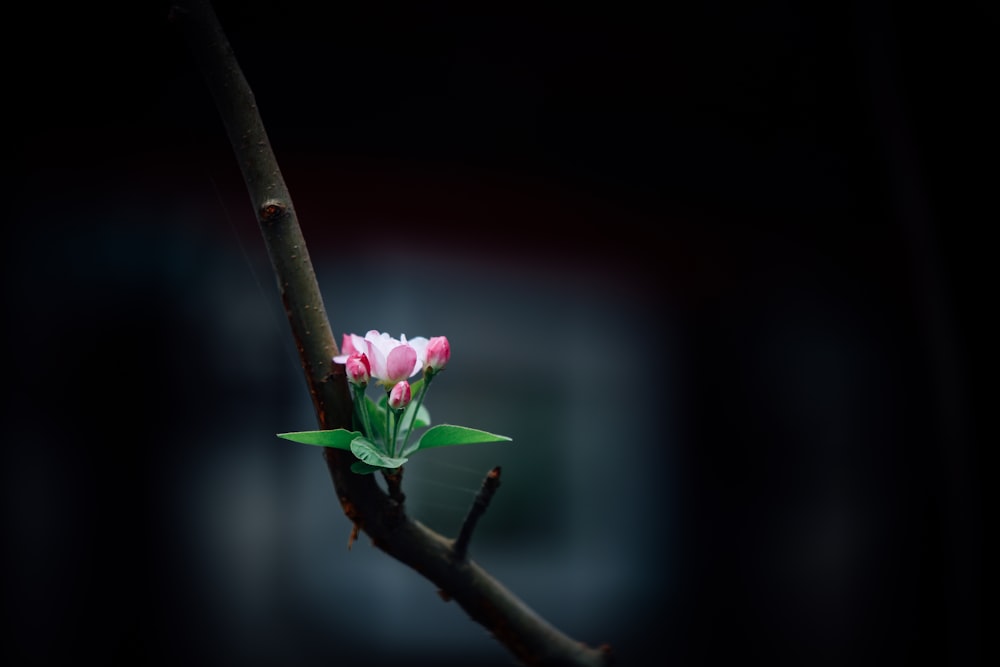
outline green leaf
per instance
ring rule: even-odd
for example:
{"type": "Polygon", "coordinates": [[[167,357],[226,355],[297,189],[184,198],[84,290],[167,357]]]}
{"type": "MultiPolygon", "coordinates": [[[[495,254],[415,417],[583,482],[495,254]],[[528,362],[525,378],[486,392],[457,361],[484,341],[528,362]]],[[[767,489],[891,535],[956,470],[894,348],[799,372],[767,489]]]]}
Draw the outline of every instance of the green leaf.
{"type": "Polygon", "coordinates": [[[280,433],[276,435],[281,438],[305,444],[336,448],[351,451],[351,441],[362,434],[357,431],[351,431],[344,429],[335,429],[333,430],[326,430],[280,433]]]}
{"type": "Polygon", "coordinates": [[[360,435],[350,442],[350,449],[359,459],[368,464],[374,466],[393,469],[399,467],[408,460],[406,457],[396,458],[388,456],[378,448],[375,444],[360,435]]]}
{"type": "Polygon", "coordinates": [[[351,471],[358,474],[370,474],[383,468],[379,466],[373,466],[359,460],[351,464],[351,471]]]}
{"type": "Polygon", "coordinates": [[[417,450],[443,446],[460,445],[491,442],[512,441],[510,437],[499,435],[476,429],[448,424],[443,424],[432,427],[425,432],[417,442],[407,447],[402,454],[406,456],[417,450]]]}

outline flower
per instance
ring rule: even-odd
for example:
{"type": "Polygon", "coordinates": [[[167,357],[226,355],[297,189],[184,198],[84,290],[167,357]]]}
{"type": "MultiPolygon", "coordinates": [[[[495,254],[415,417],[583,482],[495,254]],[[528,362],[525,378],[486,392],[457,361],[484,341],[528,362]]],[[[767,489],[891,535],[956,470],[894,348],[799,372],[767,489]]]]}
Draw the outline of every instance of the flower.
{"type": "Polygon", "coordinates": [[[381,333],[376,330],[369,330],[363,338],[355,334],[343,334],[343,349],[341,354],[333,358],[334,363],[345,363],[353,352],[366,353],[369,363],[370,375],[384,385],[393,385],[418,373],[423,367],[424,355],[428,342],[427,338],[417,337],[408,341],[404,333],[399,339],[392,338],[388,333],[381,333]]]}
{"type": "Polygon", "coordinates": [[[430,339],[426,345],[424,366],[425,372],[437,372],[444,369],[450,358],[450,345],[448,339],[444,336],[437,336],[430,339]]]}
{"type": "Polygon", "coordinates": [[[389,407],[395,410],[399,410],[406,407],[410,402],[412,397],[411,388],[408,382],[404,380],[395,384],[391,390],[387,399],[389,407]]]}
{"type": "Polygon", "coordinates": [[[371,376],[371,368],[370,363],[366,354],[357,352],[353,352],[346,358],[346,371],[348,379],[351,383],[362,387],[366,386],[371,376]]]}
{"type": "Polygon", "coordinates": [[[370,330],[366,335],[364,340],[367,345],[368,354],[372,369],[371,374],[382,383],[388,385],[393,385],[412,376],[420,370],[418,355],[416,349],[406,341],[405,335],[401,335],[401,340],[394,339],[387,333],[380,333],[375,330],[370,330]]]}

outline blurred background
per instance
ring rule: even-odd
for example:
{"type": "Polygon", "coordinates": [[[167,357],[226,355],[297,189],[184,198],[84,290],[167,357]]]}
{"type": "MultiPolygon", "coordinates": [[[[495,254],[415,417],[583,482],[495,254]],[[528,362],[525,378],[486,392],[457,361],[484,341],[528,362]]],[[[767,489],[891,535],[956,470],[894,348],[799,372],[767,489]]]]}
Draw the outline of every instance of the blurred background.
{"type": "MultiPolygon", "coordinates": [[[[454,358],[426,400],[434,419],[509,434],[514,442],[427,451],[407,463],[405,489],[413,518],[454,536],[486,471],[501,464],[503,484],[473,538],[471,556],[555,626],[589,645],[611,643],[621,664],[717,665],[981,664],[983,544],[980,394],[987,261],[982,212],[994,183],[973,162],[990,151],[988,64],[995,61],[996,8],[983,2],[924,9],[886,1],[826,7],[791,3],[704,3],[642,8],[386,3],[349,5],[229,0],[214,4],[250,84],[299,215],[335,332],[448,335],[454,358]]],[[[208,89],[167,19],[168,3],[18,8],[9,20],[28,41],[7,53],[10,163],[3,290],[9,365],[3,415],[3,642],[6,664],[57,664],[86,658],[109,664],[359,665],[512,665],[511,655],[426,580],[361,539],[348,551],[349,528],[318,449],[278,440],[274,433],[316,428],[310,401],[246,190],[208,89]]]]}

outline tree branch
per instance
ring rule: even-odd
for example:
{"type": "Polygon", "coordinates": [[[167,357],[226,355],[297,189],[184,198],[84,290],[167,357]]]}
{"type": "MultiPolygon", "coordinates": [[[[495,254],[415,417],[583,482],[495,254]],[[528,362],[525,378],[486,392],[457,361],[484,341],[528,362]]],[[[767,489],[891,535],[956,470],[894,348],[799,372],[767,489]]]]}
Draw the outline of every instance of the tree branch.
{"type": "Polygon", "coordinates": [[[500,484],[500,466],[495,466],[484,479],[481,487],[475,498],[472,506],[461,527],[459,534],[454,543],[453,548],[456,558],[465,559],[468,546],[473,531],[480,517],[484,514],[500,484]]]}
{"type": "MultiPolygon", "coordinates": [[[[295,211],[256,106],[255,99],[209,0],[179,0],[171,10],[170,19],[179,27],[211,91],[242,172],[257,217],[302,364],[320,429],[351,428],[352,404],[343,366],[331,362],[338,351],[295,211]]],[[[594,649],[574,640],[548,623],[476,564],[454,550],[453,542],[408,517],[403,510],[401,491],[396,487],[391,498],[376,485],[375,476],[350,473],[351,453],[327,447],[322,451],[343,510],[352,523],[352,539],[359,528],[370,536],[374,545],[435,583],[444,599],[454,599],[472,618],[484,626],[524,664],[551,666],[612,665],[612,653],[607,645],[594,649]]]]}

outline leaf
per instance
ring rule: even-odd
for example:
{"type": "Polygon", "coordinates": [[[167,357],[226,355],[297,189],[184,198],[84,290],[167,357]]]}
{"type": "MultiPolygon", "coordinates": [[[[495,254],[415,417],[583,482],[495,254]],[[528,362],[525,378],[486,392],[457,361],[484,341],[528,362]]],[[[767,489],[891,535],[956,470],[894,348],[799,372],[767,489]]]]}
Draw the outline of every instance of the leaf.
{"type": "Polygon", "coordinates": [[[476,429],[455,425],[443,424],[432,427],[425,432],[417,442],[409,446],[402,453],[404,457],[417,450],[443,446],[460,445],[491,442],[512,441],[510,437],[499,435],[476,429]]]}
{"type": "Polygon", "coordinates": [[[351,464],[351,471],[358,474],[370,474],[383,468],[379,466],[373,466],[359,460],[351,464]]]}
{"type": "Polygon", "coordinates": [[[362,461],[370,465],[385,468],[395,469],[399,467],[408,460],[406,457],[396,458],[388,456],[378,448],[375,444],[360,435],[350,442],[350,450],[362,461]]]}
{"type": "Polygon", "coordinates": [[[278,437],[300,443],[319,446],[331,447],[351,451],[351,441],[360,436],[361,432],[342,429],[326,430],[279,433],[278,437]]]}

